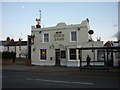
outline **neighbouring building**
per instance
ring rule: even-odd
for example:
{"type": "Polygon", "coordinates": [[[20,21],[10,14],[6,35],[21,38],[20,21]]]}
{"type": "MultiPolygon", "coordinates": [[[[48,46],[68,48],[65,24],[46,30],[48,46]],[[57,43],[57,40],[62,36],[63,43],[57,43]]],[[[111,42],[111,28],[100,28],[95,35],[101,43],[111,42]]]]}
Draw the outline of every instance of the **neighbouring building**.
{"type": "MultiPolygon", "coordinates": [[[[75,48],[82,47],[103,47],[103,41],[100,40],[94,41],[91,39],[91,35],[88,32],[90,31],[89,20],[87,19],[81,22],[83,23],[80,24],[75,24],[67,25],[64,23],[59,23],[55,26],[51,27],[47,27],[41,28],[40,23],[37,23],[36,28],[35,26],[31,26],[31,44],[32,42],[31,49],[31,54],[32,64],[35,65],[50,66],[59,65],[64,66],[68,66],[79,67],[80,65],[80,51],[75,48]]],[[[103,52],[99,50],[95,50],[93,54],[93,52],[92,50],[82,51],[82,60],[85,61],[88,54],[90,56],[92,60],[98,61],[99,60],[103,60],[102,55],[104,54],[103,52]]],[[[38,22],[41,20],[35,20],[38,22]]]]}
{"type": "Polygon", "coordinates": [[[2,43],[2,51],[15,52],[16,52],[16,58],[27,58],[28,53],[27,48],[28,50],[27,41],[21,41],[19,38],[19,41],[14,41],[14,39],[9,40],[11,39],[8,37],[7,36],[6,42],[5,40],[3,44],[3,41],[1,41],[2,43]]]}
{"type": "MultiPolygon", "coordinates": [[[[110,64],[112,66],[118,66],[118,61],[120,61],[120,49],[116,50],[114,50],[110,51],[109,56],[108,54],[109,58],[110,64]]],[[[120,40],[116,41],[108,41],[103,45],[106,47],[120,47],[120,40]]]]}
{"type": "Polygon", "coordinates": [[[0,52],[3,52],[4,50],[4,46],[7,42],[3,40],[4,41],[0,41],[0,52]]]}

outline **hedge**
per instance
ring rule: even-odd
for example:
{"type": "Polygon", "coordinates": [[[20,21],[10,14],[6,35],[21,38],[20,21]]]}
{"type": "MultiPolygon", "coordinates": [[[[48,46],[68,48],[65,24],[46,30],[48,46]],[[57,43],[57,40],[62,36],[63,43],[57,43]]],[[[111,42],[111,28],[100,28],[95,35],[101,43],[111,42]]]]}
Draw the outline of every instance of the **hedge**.
{"type": "Polygon", "coordinates": [[[16,53],[14,52],[3,51],[2,54],[2,59],[13,59],[13,61],[16,57],[16,53]]]}

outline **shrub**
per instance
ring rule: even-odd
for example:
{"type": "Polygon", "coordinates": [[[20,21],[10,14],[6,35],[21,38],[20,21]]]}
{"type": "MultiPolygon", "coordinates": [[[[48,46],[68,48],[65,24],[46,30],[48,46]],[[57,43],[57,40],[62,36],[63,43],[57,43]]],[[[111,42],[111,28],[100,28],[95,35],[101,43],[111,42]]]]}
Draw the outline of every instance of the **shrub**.
{"type": "Polygon", "coordinates": [[[16,57],[16,53],[15,52],[11,52],[5,51],[3,52],[2,53],[2,59],[13,59],[13,61],[16,57]]]}

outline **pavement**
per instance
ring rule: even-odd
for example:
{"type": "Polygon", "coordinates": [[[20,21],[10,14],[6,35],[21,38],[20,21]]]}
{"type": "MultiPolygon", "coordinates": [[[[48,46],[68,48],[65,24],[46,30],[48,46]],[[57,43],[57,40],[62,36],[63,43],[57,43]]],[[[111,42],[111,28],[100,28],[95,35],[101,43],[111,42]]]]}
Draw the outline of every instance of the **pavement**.
{"type": "Polygon", "coordinates": [[[2,71],[11,71],[24,72],[39,73],[45,74],[49,74],[64,75],[70,75],[85,76],[93,76],[108,77],[120,77],[120,69],[112,67],[109,68],[109,70],[102,70],[96,69],[98,70],[94,69],[82,69],[81,71],[79,67],[71,67],[55,66],[31,66],[33,65],[29,66],[24,64],[14,64],[16,63],[9,65],[2,65],[2,71]]]}

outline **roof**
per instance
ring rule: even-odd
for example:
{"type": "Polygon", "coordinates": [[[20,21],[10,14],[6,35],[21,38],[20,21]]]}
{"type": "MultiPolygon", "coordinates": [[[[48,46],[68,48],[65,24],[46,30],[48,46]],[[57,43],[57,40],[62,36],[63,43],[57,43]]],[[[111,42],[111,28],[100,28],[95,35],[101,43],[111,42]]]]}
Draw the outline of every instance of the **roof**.
{"type": "Polygon", "coordinates": [[[111,46],[112,44],[112,42],[111,41],[107,41],[104,45],[105,46],[111,46]]]}
{"type": "Polygon", "coordinates": [[[83,50],[87,50],[100,49],[120,49],[120,46],[115,47],[111,46],[113,47],[88,47],[76,48],[77,49],[83,50]]]}
{"type": "Polygon", "coordinates": [[[55,26],[50,27],[36,28],[35,26],[31,26],[32,29],[30,30],[33,32],[45,31],[56,30],[61,30],[65,29],[63,30],[67,29],[65,30],[69,29],[73,29],[84,28],[88,28],[88,24],[89,26],[88,21],[89,20],[85,20],[83,21],[79,24],[74,24],[68,25],[63,22],[57,23],[57,25],[55,26]]]}
{"type": "Polygon", "coordinates": [[[4,45],[5,46],[27,46],[27,41],[13,41],[15,42],[10,42],[4,45]]]}
{"type": "MultiPolygon", "coordinates": [[[[108,41],[103,45],[106,46],[114,46],[114,44],[118,44],[120,43],[120,41],[108,41]]],[[[120,45],[118,45],[118,46],[119,46],[120,45]]]]}
{"type": "Polygon", "coordinates": [[[4,46],[7,42],[5,41],[0,41],[0,46],[4,46]]]}
{"type": "Polygon", "coordinates": [[[105,50],[110,49],[120,49],[119,45],[118,47],[88,47],[76,48],[77,49],[84,50],[88,50],[101,49],[107,49],[105,50]]]}

